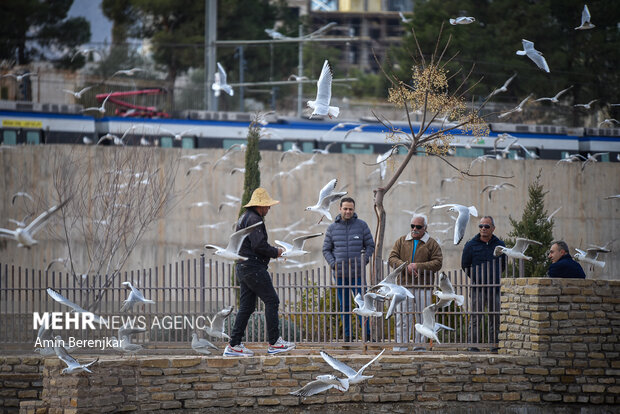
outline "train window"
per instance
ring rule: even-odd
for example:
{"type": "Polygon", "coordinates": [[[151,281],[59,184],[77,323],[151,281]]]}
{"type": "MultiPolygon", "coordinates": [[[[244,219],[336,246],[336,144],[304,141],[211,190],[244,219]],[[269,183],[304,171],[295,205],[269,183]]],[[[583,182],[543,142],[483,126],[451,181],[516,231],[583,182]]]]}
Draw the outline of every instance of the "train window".
{"type": "Polygon", "coordinates": [[[3,141],[2,139],[3,146],[4,145],[16,145],[17,143],[17,132],[13,130],[4,130],[2,134],[3,141]]]}
{"type": "MultiPolygon", "coordinates": [[[[297,145],[297,142],[291,141],[285,141],[283,142],[282,151],[286,151],[292,149],[293,145],[294,145],[299,148],[299,145],[297,145]]],[[[301,150],[303,151],[305,150],[302,146],[301,150]]],[[[307,152],[311,152],[313,150],[311,149],[307,152]]]]}
{"type": "Polygon", "coordinates": [[[369,154],[374,152],[374,147],[372,144],[354,143],[342,143],[342,153],[365,154],[369,154]]]}
{"type": "Polygon", "coordinates": [[[302,146],[301,148],[303,152],[312,153],[314,149],[314,143],[312,142],[302,142],[302,146]]]}
{"type": "Polygon", "coordinates": [[[173,146],[173,138],[171,137],[161,137],[160,140],[160,147],[165,148],[172,148],[173,146]]]}
{"type": "Polygon", "coordinates": [[[41,143],[40,140],[40,132],[38,131],[28,131],[26,134],[26,143],[28,144],[37,145],[41,143]]]}
{"type": "Polygon", "coordinates": [[[610,161],[610,157],[609,153],[605,153],[601,155],[600,160],[602,162],[608,162],[610,161]]]}
{"type": "Polygon", "coordinates": [[[484,149],[482,148],[472,148],[468,149],[463,147],[456,147],[456,154],[454,155],[461,157],[470,157],[475,158],[484,155],[484,149]]]}
{"type": "Polygon", "coordinates": [[[224,139],[222,142],[222,147],[223,149],[227,149],[236,144],[244,144],[248,141],[244,140],[232,139],[224,139]]]}
{"type": "Polygon", "coordinates": [[[184,137],[182,138],[181,147],[183,148],[187,148],[191,149],[195,148],[194,139],[193,137],[184,137]]]}

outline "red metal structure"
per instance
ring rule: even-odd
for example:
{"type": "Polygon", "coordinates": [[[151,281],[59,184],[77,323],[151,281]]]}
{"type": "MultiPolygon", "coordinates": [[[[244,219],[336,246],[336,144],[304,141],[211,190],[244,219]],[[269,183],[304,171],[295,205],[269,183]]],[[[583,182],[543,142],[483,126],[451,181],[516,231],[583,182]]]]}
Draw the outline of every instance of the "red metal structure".
{"type": "Polygon", "coordinates": [[[145,106],[135,105],[124,101],[118,98],[141,95],[161,95],[166,93],[165,89],[156,88],[152,89],[148,89],[131,91],[105,93],[96,95],[96,98],[100,103],[109,97],[108,101],[113,103],[118,106],[115,110],[115,115],[123,117],[158,118],[168,118],[171,116],[167,113],[159,110],[154,106],[145,106]]]}

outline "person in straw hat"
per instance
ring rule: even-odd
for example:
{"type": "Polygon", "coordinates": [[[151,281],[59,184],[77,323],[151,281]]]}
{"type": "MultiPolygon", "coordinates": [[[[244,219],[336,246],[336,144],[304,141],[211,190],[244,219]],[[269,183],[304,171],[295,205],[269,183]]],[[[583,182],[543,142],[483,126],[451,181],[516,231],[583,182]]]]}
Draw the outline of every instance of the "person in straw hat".
{"type": "Polygon", "coordinates": [[[245,347],[241,340],[249,319],[256,307],[256,297],[260,298],[265,303],[265,318],[269,343],[268,354],[275,354],[288,351],[295,348],[295,344],[281,339],[278,318],[279,299],[267,269],[268,264],[271,258],[276,258],[282,255],[283,249],[269,245],[264,219],[272,206],[280,202],[272,199],[265,189],[260,187],[255,189],[249,202],[245,205],[247,209],[237,222],[236,231],[260,222],[264,223],[259,226],[244,239],[238,254],[248,259],[236,264],[236,275],[240,288],[240,302],[239,311],[231,335],[231,339],[224,352],[223,356],[253,356],[253,351],[245,347]]]}

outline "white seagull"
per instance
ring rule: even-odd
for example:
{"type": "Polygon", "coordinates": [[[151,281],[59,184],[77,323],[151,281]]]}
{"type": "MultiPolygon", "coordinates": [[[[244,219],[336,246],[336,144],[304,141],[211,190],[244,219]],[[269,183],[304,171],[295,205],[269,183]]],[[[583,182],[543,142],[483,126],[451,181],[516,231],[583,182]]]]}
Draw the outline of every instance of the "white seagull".
{"type": "Polygon", "coordinates": [[[99,107],[91,107],[83,109],[82,112],[91,111],[97,111],[101,114],[104,115],[106,111],[105,106],[105,105],[111,94],[108,94],[102,103],[103,104],[99,107]]]}
{"type": "Polygon", "coordinates": [[[94,86],[88,86],[78,91],[73,91],[66,89],[62,89],[63,92],[73,95],[75,99],[81,99],[82,95],[87,91],[91,89],[94,86]]]}
{"type": "Polygon", "coordinates": [[[532,244],[541,245],[543,244],[539,242],[534,240],[522,238],[517,238],[515,244],[512,248],[501,246],[496,246],[493,253],[495,257],[499,257],[503,254],[514,259],[518,259],[531,260],[532,258],[524,255],[525,250],[532,244]]]}
{"type": "Polygon", "coordinates": [[[590,270],[593,270],[594,266],[597,266],[601,268],[605,267],[605,261],[596,260],[599,253],[609,253],[610,250],[603,247],[597,246],[595,247],[589,248],[585,251],[578,249],[574,249],[578,252],[574,256],[575,260],[586,263],[590,264],[590,270]]]}
{"type": "Polygon", "coordinates": [[[127,298],[123,303],[123,305],[119,311],[124,312],[132,309],[134,305],[139,303],[146,304],[155,304],[156,302],[152,300],[145,298],[141,292],[128,281],[126,281],[121,284],[130,288],[131,292],[127,298]]]}
{"type": "Polygon", "coordinates": [[[395,148],[391,148],[391,149],[384,153],[377,156],[376,162],[379,166],[380,171],[380,177],[382,181],[385,177],[387,170],[387,161],[396,150],[395,148]]]}
{"type": "Polygon", "coordinates": [[[8,77],[12,77],[15,78],[16,82],[20,82],[25,78],[31,76],[37,76],[37,74],[28,72],[20,75],[12,73],[6,74],[7,75],[2,75],[0,78],[8,77]]]}
{"type": "Polygon", "coordinates": [[[515,112],[522,112],[523,108],[527,102],[533,95],[534,94],[530,94],[523,100],[514,108],[506,112],[499,115],[498,114],[498,118],[502,118],[507,116],[515,112]]]}
{"type": "Polygon", "coordinates": [[[394,312],[396,306],[407,299],[407,297],[414,299],[413,293],[408,289],[398,284],[396,280],[408,263],[404,262],[394,270],[383,280],[375,286],[371,288],[373,290],[378,288],[382,295],[391,300],[390,301],[390,305],[387,313],[385,319],[388,319],[394,312]]]}
{"type": "Polygon", "coordinates": [[[349,382],[345,379],[340,379],[333,375],[318,375],[315,380],[310,382],[298,390],[288,393],[292,395],[303,397],[308,397],[323,392],[332,388],[335,388],[343,392],[347,391],[349,387],[349,382]]]}
{"type": "Polygon", "coordinates": [[[95,360],[85,364],[81,364],[74,358],[69,354],[62,344],[63,342],[61,336],[56,336],[54,350],[59,359],[65,363],[67,367],[61,370],[61,374],[71,374],[77,372],[85,371],[91,373],[93,372],[88,368],[96,363],[100,358],[95,359],[95,360]]]}
{"type": "Polygon", "coordinates": [[[111,77],[113,77],[117,75],[122,75],[132,76],[134,75],[138,72],[145,72],[145,70],[141,68],[137,67],[134,67],[134,68],[123,70],[119,70],[114,73],[111,77]]]}
{"type": "Polygon", "coordinates": [[[232,313],[234,306],[230,306],[219,311],[210,321],[210,326],[204,328],[206,334],[212,337],[221,338],[221,339],[230,340],[230,338],[224,331],[224,322],[227,317],[232,313]]]}
{"type": "Polygon", "coordinates": [[[402,12],[400,10],[398,13],[400,18],[402,22],[406,24],[411,22],[412,20],[412,18],[406,18],[402,12]]]}
{"type": "Polygon", "coordinates": [[[38,243],[38,241],[34,239],[35,234],[47,223],[51,216],[67,204],[70,200],[70,198],[42,213],[25,227],[19,227],[15,230],[11,230],[3,228],[0,228],[0,237],[10,238],[18,242],[17,247],[24,247],[29,248],[38,243]]]}
{"type": "Polygon", "coordinates": [[[502,182],[502,183],[495,185],[489,185],[484,187],[480,193],[481,194],[488,190],[488,199],[491,200],[492,194],[492,192],[502,190],[507,188],[508,187],[516,188],[517,187],[512,184],[507,182],[502,182]]]}
{"type": "Polygon", "coordinates": [[[591,29],[595,27],[595,25],[591,23],[591,16],[587,5],[584,5],[584,7],[582,11],[581,21],[581,25],[575,28],[575,30],[586,30],[591,29]]]}
{"type": "Polygon", "coordinates": [[[204,248],[211,249],[215,249],[214,255],[215,254],[229,260],[247,260],[247,258],[239,255],[238,252],[240,248],[243,241],[247,235],[263,224],[264,222],[260,221],[252,225],[239,230],[230,235],[229,241],[227,247],[225,248],[210,244],[206,244],[204,248]]]}
{"type": "Polygon", "coordinates": [[[372,317],[378,317],[382,316],[382,311],[377,310],[375,302],[378,300],[382,300],[387,297],[371,292],[365,293],[363,299],[361,294],[359,293],[355,296],[354,300],[358,307],[357,307],[351,311],[359,316],[372,317]]]}
{"type": "Polygon", "coordinates": [[[440,344],[440,342],[437,336],[437,332],[442,328],[444,328],[444,325],[436,324],[435,319],[435,315],[437,308],[437,304],[432,304],[423,309],[422,316],[422,324],[418,323],[415,324],[415,330],[420,334],[428,338],[431,342],[431,347],[433,340],[440,344]]]}
{"type": "Polygon", "coordinates": [[[488,99],[495,95],[499,93],[506,92],[507,92],[507,88],[512,81],[517,75],[517,73],[515,73],[507,80],[505,82],[501,87],[494,90],[487,98],[488,99]]]}
{"type": "Polygon", "coordinates": [[[19,197],[23,197],[27,198],[32,202],[34,202],[34,200],[32,196],[26,192],[23,192],[19,191],[21,192],[17,192],[11,196],[11,204],[13,205],[15,204],[15,200],[19,197]]]}
{"type": "Polygon", "coordinates": [[[216,97],[220,96],[221,90],[233,97],[234,92],[231,86],[227,82],[227,77],[226,73],[224,69],[218,61],[217,63],[218,70],[214,76],[214,83],[212,84],[212,88],[216,97]]]}
{"type": "Polygon", "coordinates": [[[534,48],[534,43],[525,39],[522,39],[522,42],[524,50],[520,50],[515,53],[518,55],[525,55],[531,59],[539,68],[549,73],[550,71],[549,67],[546,61],[541,52],[534,48]]]}
{"type": "Polygon", "coordinates": [[[469,221],[469,216],[470,214],[475,217],[478,217],[478,213],[475,206],[469,206],[469,207],[458,204],[445,204],[441,205],[437,205],[432,207],[434,209],[449,207],[448,211],[458,212],[458,216],[456,220],[453,241],[454,241],[454,245],[458,245],[463,238],[469,221]]]}
{"type": "Polygon", "coordinates": [[[572,84],[571,86],[567,88],[562,90],[552,97],[545,97],[537,99],[533,102],[538,102],[547,100],[553,103],[557,103],[560,101],[558,100],[560,96],[569,90],[574,86],[572,84]]]}
{"type": "Polygon", "coordinates": [[[207,340],[202,338],[198,338],[197,333],[192,333],[192,337],[191,346],[193,350],[199,353],[205,354],[207,355],[211,354],[209,348],[213,349],[217,349],[219,348],[207,340]]]}
{"type": "Polygon", "coordinates": [[[103,55],[101,50],[96,48],[87,48],[76,51],[76,53],[71,57],[71,62],[73,62],[75,58],[79,55],[82,55],[86,57],[91,53],[98,55],[100,59],[103,59],[103,55]]]}
{"type": "Polygon", "coordinates": [[[329,182],[321,189],[317,203],[315,205],[306,207],[304,211],[312,211],[320,214],[325,217],[330,221],[332,221],[332,217],[329,211],[329,208],[331,204],[347,194],[347,192],[336,192],[335,189],[337,183],[337,179],[333,179],[329,182]]]}
{"type": "Polygon", "coordinates": [[[272,39],[277,40],[288,39],[290,38],[277,31],[273,29],[264,29],[264,30],[272,39]]]}
{"type": "Polygon", "coordinates": [[[591,106],[593,103],[598,101],[598,99],[593,99],[595,100],[592,100],[586,104],[575,104],[572,106],[577,107],[582,107],[585,109],[591,109],[591,106]]]}
{"type": "Polygon", "coordinates": [[[314,110],[313,111],[310,117],[317,115],[324,116],[326,115],[330,118],[339,116],[339,108],[334,106],[330,106],[331,94],[331,90],[333,75],[331,68],[327,60],[325,60],[320,76],[317,82],[317,93],[315,101],[307,101],[307,106],[314,110]]]}
{"type": "Polygon", "coordinates": [[[474,17],[456,17],[458,18],[453,18],[449,19],[449,21],[451,25],[464,24],[470,24],[476,21],[474,17]]]}
{"type": "Polygon", "coordinates": [[[79,313],[84,313],[93,315],[93,322],[101,325],[103,322],[99,316],[95,315],[91,312],[86,310],[74,303],[70,301],[60,294],[52,289],[48,287],[47,292],[54,300],[63,305],[68,306],[73,309],[74,312],[79,313]]]}
{"type": "Polygon", "coordinates": [[[439,283],[441,291],[439,290],[434,291],[433,293],[439,300],[436,304],[438,308],[443,308],[449,306],[454,300],[457,306],[462,306],[464,302],[464,296],[456,294],[453,286],[448,276],[444,272],[440,272],[440,281],[439,283]]]}
{"type": "Polygon", "coordinates": [[[353,385],[362,382],[374,377],[372,376],[367,376],[363,375],[363,371],[374,362],[381,357],[381,355],[385,352],[385,348],[376,356],[370,361],[363,366],[357,371],[356,371],[344,363],[336,359],[325,352],[321,351],[320,353],[324,360],[333,368],[339,371],[347,376],[347,379],[345,379],[349,385],[353,385]]]}
{"type": "Polygon", "coordinates": [[[275,244],[281,246],[284,250],[281,256],[285,258],[296,257],[304,255],[310,252],[303,250],[303,245],[307,239],[314,238],[323,235],[323,233],[314,233],[316,234],[304,235],[293,239],[293,245],[279,240],[275,240],[275,244]]]}
{"type": "Polygon", "coordinates": [[[547,222],[550,223],[554,215],[559,212],[559,211],[562,207],[561,205],[560,207],[553,211],[546,219],[547,222]]]}

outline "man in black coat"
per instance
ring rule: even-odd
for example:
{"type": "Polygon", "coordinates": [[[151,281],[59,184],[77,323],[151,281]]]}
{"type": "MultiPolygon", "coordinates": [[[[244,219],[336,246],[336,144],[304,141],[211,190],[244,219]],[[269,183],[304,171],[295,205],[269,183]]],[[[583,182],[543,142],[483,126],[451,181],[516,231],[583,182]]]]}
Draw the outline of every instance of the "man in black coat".
{"type": "Polygon", "coordinates": [[[561,240],[552,242],[552,243],[548,256],[552,263],[549,268],[547,275],[553,278],[581,278],[585,280],[586,276],[580,264],[571,257],[567,243],[561,240]]]}
{"type": "MultiPolygon", "coordinates": [[[[493,217],[484,215],[479,222],[479,234],[466,243],[462,255],[462,269],[468,274],[472,286],[471,293],[471,308],[472,312],[470,328],[468,332],[468,342],[483,343],[486,338],[479,337],[479,326],[483,321],[485,304],[490,315],[489,332],[489,342],[498,344],[500,300],[500,280],[501,274],[506,264],[506,256],[494,257],[493,252],[497,246],[505,246],[505,243],[493,234],[495,227],[493,217]]],[[[478,348],[473,347],[469,349],[477,352],[478,348]]]]}

